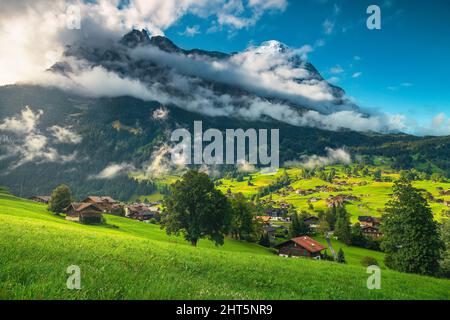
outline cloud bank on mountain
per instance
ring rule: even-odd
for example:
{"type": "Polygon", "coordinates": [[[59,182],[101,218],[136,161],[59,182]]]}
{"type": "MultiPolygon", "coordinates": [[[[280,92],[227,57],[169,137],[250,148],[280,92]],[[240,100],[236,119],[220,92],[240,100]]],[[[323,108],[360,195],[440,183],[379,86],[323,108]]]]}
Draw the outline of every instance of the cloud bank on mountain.
{"type": "Polygon", "coordinates": [[[154,35],[161,34],[185,15],[190,14],[211,20],[213,25],[218,28],[226,27],[240,29],[254,25],[264,13],[271,11],[280,12],[286,10],[287,0],[257,0],[240,1],[199,0],[157,0],[153,1],[131,0],[125,5],[120,1],[99,0],[95,2],[55,0],[19,1],[3,0],[0,14],[0,67],[3,71],[0,77],[0,84],[21,82],[55,86],[91,97],[114,97],[127,95],[146,100],[153,100],[212,116],[232,116],[254,119],[270,118],[299,126],[311,126],[331,130],[337,130],[343,128],[360,131],[394,131],[406,129],[402,117],[364,112],[335,87],[315,75],[304,62],[308,53],[315,49],[307,45],[298,49],[290,49],[274,41],[270,41],[258,47],[250,47],[245,51],[220,60],[203,55],[188,55],[166,52],[153,47],[137,48],[129,52],[132,59],[165,65],[169,70],[164,83],[158,79],[145,79],[117,71],[102,65],[89,63],[83,60],[65,58],[72,70],[63,76],[44,72],[62,59],[66,45],[82,44],[84,48],[105,49],[114,45],[121,36],[133,28],[144,28],[154,35]],[[67,26],[74,13],[67,9],[74,4],[81,12],[81,30],[70,30],[67,26]],[[210,82],[216,82],[243,90],[251,94],[233,94],[213,89],[210,82]],[[10,63],[17,60],[22,63],[10,63]],[[305,106],[307,110],[298,110],[305,106]]]}

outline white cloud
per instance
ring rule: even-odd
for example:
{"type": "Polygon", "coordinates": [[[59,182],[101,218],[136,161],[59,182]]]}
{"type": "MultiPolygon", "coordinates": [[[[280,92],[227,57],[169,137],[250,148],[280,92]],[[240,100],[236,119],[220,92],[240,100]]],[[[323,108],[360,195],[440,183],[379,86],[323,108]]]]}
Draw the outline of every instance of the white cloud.
{"type": "Polygon", "coordinates": [[[313,79],[299,83],[298,79],[308,79],[310,72],[304,65],[295,64],[291,58],[295,55],[304,54],[312,50],[308,45],[298,49],[280,51],[278,42],[270,41],[259,47],[251,47],[241,53],[236,54],[225,60],[214,60],[197,56],[186,56],[162,52],[154,48],[137,48],[132,55],[135,59],[147,59],[172,68],[183,75],[198,77],[210,81],[215,81],[231,85],[237,85],[249,91],[263,96],[281,98],[302,105],[315,105],[319,108],[335,107],[335,98],[332,93],[332,89],[326,82],[313,79]]]}
{"type": "Polygon", "coordinates": [[[169,110],[163,107],[156,109],[152,114],[152,118],[155,120],[163,120],[167,119],[167,118],[169,114],[169,110]]]}
{"type": "MultiPolygon", "coordinates": [[[[18,137],[14,141],[1,146],[6,150],[5,156],[1,158],[10,157],[17,157],[18,159],[11,169],[13,169],[25,163],[33,161],[48,162],[64,162],[73,161],[75,158],[75,154],[64,155],[60,155],[56,149],[49,145],[49,140],[46,136],[42,134],[38,128],[38,124],[40,119],[43,114],[42,110],[35,112],[28,106],[21,111],[20,116],[6,118],[0,124],[0,131],[12,133],[18,137]]],[[[70,136],[73,140],[74,136],[70,135],[65,137],[66,139],[70,136]]]]}
{"type": "Polygon", "coordinates": [[[338,66],[333,67],[330,69],[330,73],[335,74],[340,74],[344,72],[344,70],[341,66],[337,65],[338,66]]]}
{"type": "Polygon", "coordinates": [[[333,84],[338,84],[336,83],[340,82],[341,79],[338,77],[329,77],[331,78],[327,79],[327,81],[333,84]]]}
{"type": "Polygon", "coordinates": [[[122,163],[120,164],[110,164],[106,167],[99,173],[90,177],[90,179],[109,180],[122,175],[126,175],[136,170],[136,169],[132,164],[126,163],[122,163]]]}
{"type": "Polygon", "coordinates": [[[70,127],[63,127],[56,125],[48,129],[50,130],[53,136],[59,143],[76,144],[80,143],[82,141],[82,137],[71,129],[70,127]]]}
{"type": "Polygon", "coordinates": [[[332,34],[334,30],[335,26],[335,22],[327,19],[327,20],[324,21],[323,25],[324,33],[328,35],[332,34]]]}
{"type": "MultiPolygon", "coordinates": [[[[286,1],[275,0],[263,1],[250,1],[246,6],[239,0],[151,0],[130,0],[128,5],[124,5],[121,0],[104,0],[90,1],[74,0],[69,3],[79,7],[81,14],[81,30],[71,30],[67,28],[68,22],[73,20],[66,0],[2,0],[2,7],[0,14],[0,85],[10,84],[27,80],[30,74],[38,73],[51,67],[60,57],[65,46],[81,39],[85,44],[89,42],[98,45],[101,38],[111,38],[115,39],[134,28],[147,28],[153,35],[163,34],[166,29],[172,26],[185,15],[190,14],[215,21],[221,27],[244,28],[255,24],[266,11],[283,11],[286,7],[286,1]],[[12,61],[21,61],[13,64],[12,61]]],[[[196,30],[191,28],[191,34],[196,30]]]]}
{"type": "Polygon", "coordinates": [[[355,72],[354,74],[353,72],[352,78],[359,78],[362,74],[362,72],[355,72]]]}
{"type": "Polygon", "coordinates": [[[297,83],[295,79],[308,76],[308,72],[300,66],[296,67],[290,64],[285,54],[265,48],[252,48],[225,61],[211,60],[195,56],[189,57],[162,52],[154,48],[136,50],[134,57],[142,56],[172,68],[171,72],[164,74],[164,84],[157,82],[145,83],[129,78],[123,78],[99,66],[92,68],[81,67],[79,62],[72,63],[73,72],[66,77],[54,74],[46,74],[44,82],[85,95],[95,97],[105,96],[112,97],[128,95],[148,101],[158,101],[163,104],[173,104],[191,111],[213,116],[224,116],[239,117],[252,120],[268,117],[297,126],[309,126],[332,130],[344,128],[361,131],[401,130],[404,126],[401,118],[385,115],[366,115],[349,106],[336,104],[327,82],[314,80],[297,83]],[[199,78],[221,82],[232,85],[238,85],[248,90],[262,95],[267,94],[300,104],[307,103],[325,114],[314,111],[301,112],[287,103],[274,102],[251,95],[239,95],[219,94],[210,88],[199,83],[199,78]]]}
{"type": "Polygon", "coordinates": [[[395,91],[399,90],[403,88],[409,88],[413,86],[413,84],[408,82],[403,82],[405,83],[402,83],[398,85],[392,85],[387,87],[387,89],[391,91],[395,91]]]}
{"type": "Polygon", "coordinates": [[[36,113],[32,111],[30,107],[26,106],[21,112],[20,117],[11,117],[4,119],[3,123],[0,123],[0,131],[5,131],[13,133],[19,135],[24,135],[29,134],[34,131],[39,120],[43,113],[43,110],[38,110],[36,113]]]}
{"type": "Polygon", "coordinates": [[[180,35],[189,36],[187,37],[192,37],[200,33],[200,27],[197,25],[191,27],[187,26],[184,32],[181,32],[180,35]]]}
{"type": "Polygon", "coordinates": [[[287,166],[300,166],[309,169],[313,169],[318,167],[322,167],[334,164],[350,164],[352,160],[351,161],[351,156],[346,150],[341,148],[337,149],[333,149],[328,147],[325,149],[327,156],[321,156],[315,155],[305,156],[301,157],[300,161],[290,161],[285,164],[287,166]]]}
{"type": "Polygon", "coordinates": [[[442,136],[446,135],[450,135],[450,118],[444,113],[439,113],[432,118],[429,124],[423,125],[418,125],[417,123],[413,123],[410,130],[414,133],[420,135],[442,136]]]}
{"type": "MultiPolygon", "coordinates": [[[[84,3],[78,2],[83,14],[81,30],[71,31],[64,27],[67,21],[65,1],[54,1],[43,0],[34,2],[24,1],[5,1],[6,9],[0,13],[0,68],[3,72],[0,76],[0,84],[23,80],[30,83],[50,85],[91,97],[115,97],[127,95],[146,100],[155,100],[165,104],[174,104],[189,110],[213,116],[233,116],[260,119],[268,116],[294,125],[311,126],[328,129],[345,128],[364,131],[398,128],[400,122],[392,122],[390,116],[367,116],[357,111],[353,105],[336,101],[332,88],[324,81],[309,79],[310,71],[302,64],[294,63],[292,59],[295,54],[305,59],[315,49],[308,45],[295,49],[282,50],[282,46],[275,42],[269,42],[263,47],[254,47],[221,61],[195,56],[188,57],[162,52],[154,48],[135,50],[132,57],[152,60],[173,69],[166,75],[170,83],[162,83],[157,80],[147,82],[121,76],[100,66],[92,66],[80,61],[68,61],[74,71],[64,76],[41,72],[58,59],[64,45],[82,38],[85,45],[98,45],[99,40],[117,37],[134,27],[146,27],[155,34],[173,25],[184,15],[192,14],[202,18],[215,17],[215,24],[219,29],[230,24],[237,28],[246,27],[254,23],[267,11],[281,11],[286,9],[288,2],[277,0],[244,2],[233,0],[228,1],[158,0],[152,1],[134,0],[123,10],[117,10],[118,0],[112,1],[100,0],[96,2],[84,3]],[[201,79],[242,87],[251,95],[237,96],[216,93],[211,87],[198,85],[201,79]],[[326,115],[314,111],[301,112],[291,104],[313,107],[326,115]],[[278,98],[284,102],[270,102],[265,98],[278,98]],[[22,64],[11,64],[19,58],[22,64]],[[43,14],[47,18],[42,26],[43,14]]],[[[55,133],[67,141],[75,141],[78,139],[61,129],[56,129],[55,133]]],[[[14,127],[18,130],[28,130],[13,121],[1,125],[9,128],[14,127]]]]}

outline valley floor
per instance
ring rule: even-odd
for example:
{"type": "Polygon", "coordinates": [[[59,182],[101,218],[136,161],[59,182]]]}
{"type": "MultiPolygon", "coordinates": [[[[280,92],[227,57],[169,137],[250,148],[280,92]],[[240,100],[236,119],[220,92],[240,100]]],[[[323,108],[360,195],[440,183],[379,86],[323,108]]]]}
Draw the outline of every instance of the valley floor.
{"type": "Polygon", "coordinates": [[[368,276],[366,269],[357,263],[359,251],[348,250],[349,265],[342,265],[331,262],[280,258],[268,249],[252,244],[227,239],[224,247],[216,247],[208,241],[202,240],[197,248],[193,248],[180,238],[169,237],[158,227],[115,216],[107,216],[107,226],[87,226],[65,220],[47,213],[45,206],[2,193],[0,199],[0,299],[443,299],[450,300],[450,281],[394,272],[383,268],[381,290],[368,290],[366,284],[368,276]],[[68,275],[65,270],[73,264],[81,268],[81,290],[69,290],[66,286],[68,275]]]}

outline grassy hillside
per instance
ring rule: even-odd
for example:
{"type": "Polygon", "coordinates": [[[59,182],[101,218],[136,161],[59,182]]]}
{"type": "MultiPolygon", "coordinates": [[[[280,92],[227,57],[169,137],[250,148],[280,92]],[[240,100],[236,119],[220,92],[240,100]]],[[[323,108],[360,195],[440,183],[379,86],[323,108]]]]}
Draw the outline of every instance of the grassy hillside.
{"type": "Polygon", "coordinates": [[[450,281],[399,273],[387,270],[382,270],[382,290],[371,291],[366,288],[367,275],[365,268],[356,264],[341,265],[330,262],[280,258],[260,246],[226,239],[225,246],[217,248],[207,241],[201,241],[198,248],[193,248],[181,239],[167,236],[158,227],[118,217],[107,216],[107,226],[85,226],[53,216],[46,211],[45,206],[17,198],[0,191],[0,299],[230,299],[450,299],[450,281]],[[80,265],[82,276],[82,291],[71,291],[66,288],[66,268],[71,265],[80,265]]]}
{"type": "MultiPolygon", "coordinates": [[[[311,215],[317,215],[317,210],[325,210],[327,207],[325,199],[332,195],[346,194],[355,196],[360,199],[347,202],[346,208],[351,215],[352,222],[356,222],[359,215],[368,215],[380,217],[385,205],[390,199],[392,192],[393,181],[399,177],[399,173],[386,166],[368,166],[369,174],[365,176],[361,174],[349,176],[344,173],[342,164],[328,167],[324,170],[328,172],[332,169],[336,170],[336,178],[330,183],[315,177],[304,179],[300,177],[301,169],[297,168],[285,169],[291,180],[290,187],[295,190],[302,190],[313,189],[320,186],[333,187],[339,191],[321,191],[303,196],[283,188],[263,198],[267,200],[270,196],[277,203],[285,202],[291,204],[298,210],[308,211],[311,215]],[[389,181],[378,182],[373,179],[373,172],[378,169],[382,169],[383,180],[393,180],[389,181]],[[312,203],[313,209],[309,208],[308,200],[312,198],[321,198],[316,202],[312,203]]],[[[267,187],[283,174],[283,170],[279,170],[277,174],[270,175],[257,173],[250,174],[239,182],[234,179],[221,179],[219,189],[225,192],[229,189],[234,193],[242,193],[248,197],[256,195],[262,187],[267,187]],[[249,186],[248,180],[251,175],[251,185],[249,186]]],[[[419,180],[413,182],[413,186],[430,193],[435,199],[429,202],[437,220],[441,220],[450,210],[443,202],[437,202],[436,200],[450,201],[450,195],[441,196],[438,188],[445,190],[450,190],[450,183],[436,182],[429,180],[419,180]]]]}

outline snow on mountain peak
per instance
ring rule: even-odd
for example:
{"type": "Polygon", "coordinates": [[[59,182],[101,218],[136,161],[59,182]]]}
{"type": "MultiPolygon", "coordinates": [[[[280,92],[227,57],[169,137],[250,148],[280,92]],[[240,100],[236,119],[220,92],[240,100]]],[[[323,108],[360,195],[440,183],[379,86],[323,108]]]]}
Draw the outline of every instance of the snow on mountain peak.
{"type": "Polygon", "coordinates": [[[287,53],[290,49],[288,46],[278,41],[274,40],[264,41],[259,47],[256,48],[256,52],[259,53],[287,53]]]}

